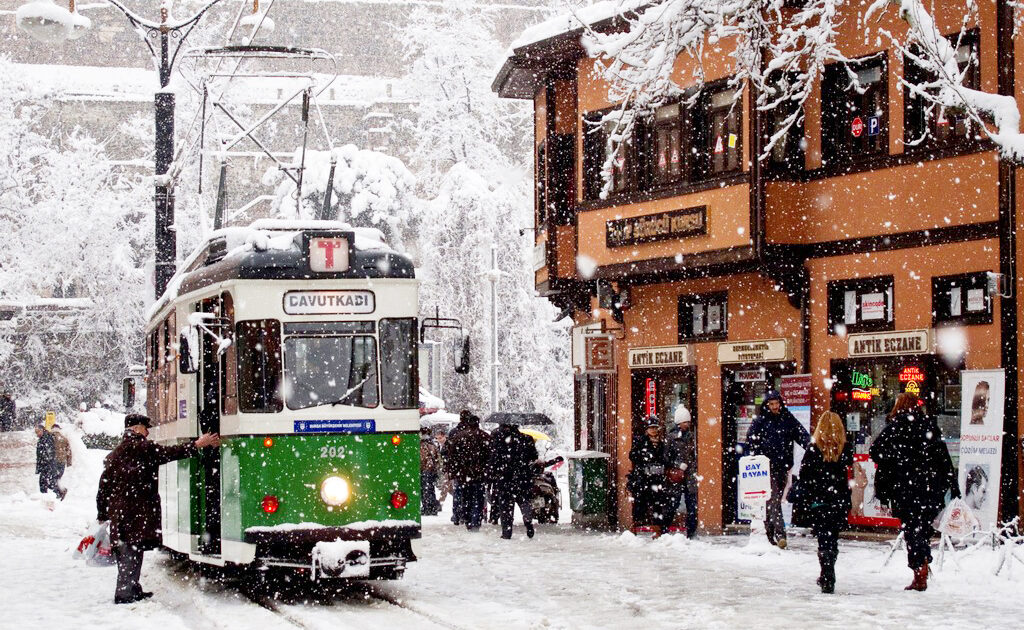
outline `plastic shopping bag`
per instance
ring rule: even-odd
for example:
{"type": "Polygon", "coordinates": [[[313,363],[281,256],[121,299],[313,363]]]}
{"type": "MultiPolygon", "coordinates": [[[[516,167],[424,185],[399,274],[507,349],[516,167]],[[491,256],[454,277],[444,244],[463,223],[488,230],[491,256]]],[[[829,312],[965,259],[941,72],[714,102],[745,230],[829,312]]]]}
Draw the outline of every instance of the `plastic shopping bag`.
{"type": "Polygon", "coordinates": [[[102,522],[88,535],[82,539],[73,553],[73,557],[85,559],[90,566],[107,566],[114,563],[109,534],[109,522],[102,522]]]}
{"type": "Polygon", "coordinates": [[[940,515],[936,529],[946,535],[957,538],[961,538],[970,534],[980,528],[980,522],[962,498],[956,498],[951,501],[940,515]]]}

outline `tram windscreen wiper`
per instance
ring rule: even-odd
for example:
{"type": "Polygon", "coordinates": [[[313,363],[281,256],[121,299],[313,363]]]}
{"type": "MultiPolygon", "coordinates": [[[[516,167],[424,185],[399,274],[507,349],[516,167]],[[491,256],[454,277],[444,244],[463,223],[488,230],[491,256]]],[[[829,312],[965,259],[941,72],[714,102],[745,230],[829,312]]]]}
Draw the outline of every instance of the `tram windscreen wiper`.
{"type": "Polygon", "coordinates": [[[333,406],[341,404],[345,404],[350,396],[361,389],[364,384],[369,380],[371,375],[369,375],[363,379],[356,385],[347,391],[339,398],[331,402],[323,403],[323,405],[329,405],[333,406]]]}

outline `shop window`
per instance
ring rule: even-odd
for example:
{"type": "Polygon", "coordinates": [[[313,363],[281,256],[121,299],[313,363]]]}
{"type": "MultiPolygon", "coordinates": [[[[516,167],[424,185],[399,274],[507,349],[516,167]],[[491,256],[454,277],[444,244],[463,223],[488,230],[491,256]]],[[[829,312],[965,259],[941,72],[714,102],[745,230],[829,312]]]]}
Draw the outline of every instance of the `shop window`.
{"type": "Polygon", "coordinates": [[[849,63],[838,63],[827,66],[825,70],[822,91],[823,131],[823,152],[827,163],[841,163],[888,153],[888,95],[886,53],[876,55],[849,63]]]}
{"type": "Polygon", "coordinates": [[[536,164],[536,175],[535,180],[536,184],[535,195],[536,229],[541,230],[545,229],[547,218],[547,182],[546,143],[542,143],[537,147],[536,164]]]}
{"type": "MultiPolygon", "coordinates": [[[[971,144],[976,140],[979,131],[965,111],[955,108],[944,108],[929,102],[906,87],[904,91],[904,139],[908,150],[925,149],[955,145],[971,144]]],[[[955,48],[957,65],[964,74],[963,86],[972,89],[980,89],[979,33],[977,29],[946,37],[955,48]]],[[[914,63],[911,55],[917,54],[917,47],[913,47],[904,61],[906,83],[924,85],[934,81],[935,76],[914,63]]]]}
{"type": "Polygon", "coordinates": [[[722,292],[712,294],[679,296],[678,325],[678,336],[680,343],[688,341],[701,341],[727,338],[727,322],[728,318],[727,299],[727,293],[722,292]]]}
{"type": "Polygon", "coordinates": [[[700,120],[697,124],[698,128],[703,130],[703,137],[699,149],[704,162],[704,175],[709,177],[741,170],[742,164],[742,100],[738,98],[738,90],[723,86],[716,89],[709,89],[700,100],[700,120]]]}
{"type": "MultiPolygon", "coordinates": [[[[795,173],[804,170],[804,128],[802,119],[795,121],[786,128],[787,120],[799,109],[799,105],[792,101],[783,101],[775,104],[773,108],[764,112],[761,118],[763,146],[767,146],[776,135],[782,133],[771,149],[764,164],[767,170],[778,173],[795,173]]],[[[772,81],[781,94],[786,92],[787,82],[795,80],[795,76],[778,74],[772,81]]]]}
{"type": "Polygon", "coordinates": [[[932,311],[934,324],[968,325],[989,324],[993,322],[992,296],[988,291],[987,271],[932,278],[932,311]]]}
{"type": "Polygon", "coordinates": [[[861,279],[828,282],[828,305],[829,335],[890,330],[894,329],[893,276],[884,276],[861,279]]]}

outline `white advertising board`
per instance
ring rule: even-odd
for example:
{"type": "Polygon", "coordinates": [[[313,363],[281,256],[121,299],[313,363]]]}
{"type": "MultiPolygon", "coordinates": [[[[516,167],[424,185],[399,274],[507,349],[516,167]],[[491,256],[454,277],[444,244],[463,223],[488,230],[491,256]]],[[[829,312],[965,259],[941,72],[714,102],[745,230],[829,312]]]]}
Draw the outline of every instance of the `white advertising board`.
{"type": "Polygon", "coordinates": [[[739,504],[739,520],[763,520],[766,502],[770,498],[771,490],[770,462],[767,457],[760,455],[740,457],[737,479],[737,492],[739,504]]]}
{"type": "Polygon", "coordinates": [[[966,370],[961,372],[961,431],[959,455],[959,485],[965,502],[979,520],[982,529],[987,530],[998,522],[998,515],[1004,417],[1005,374],[1002,369],[992,370],[966,370]]]}

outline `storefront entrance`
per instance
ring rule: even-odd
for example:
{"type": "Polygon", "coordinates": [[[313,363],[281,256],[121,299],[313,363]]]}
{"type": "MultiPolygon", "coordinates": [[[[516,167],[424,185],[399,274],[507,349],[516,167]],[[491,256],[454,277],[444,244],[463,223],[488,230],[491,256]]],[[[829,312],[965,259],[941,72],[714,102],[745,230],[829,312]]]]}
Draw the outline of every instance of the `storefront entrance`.
{"type": "Polygon", "coordinates": [[[723,523],[731,523],[737,521],[737,485],[738,461],[744,450],[747,432],[758,412],[766,394],[771,389],[780,391],[782,376],[794,373],[795,365],[792,361],[751,365],[722,365],[722,380],[723,420],[722,424],[723,462],[723,523]]]}
{"type": "Polygon", "coordinates": [[[674,429],[673,414],[679,405],[683,405],[690,411],[695,427],[698,419],[696,388],[696,369],[692,367],[668,367],[652,369],[634,369],[631,374],[631,393],[632,435],[634,441],[644,434],[645,420],[649,415],[655,415],[661,422],[666,431],[674,429]]]}

